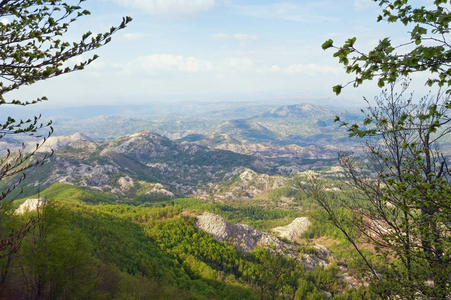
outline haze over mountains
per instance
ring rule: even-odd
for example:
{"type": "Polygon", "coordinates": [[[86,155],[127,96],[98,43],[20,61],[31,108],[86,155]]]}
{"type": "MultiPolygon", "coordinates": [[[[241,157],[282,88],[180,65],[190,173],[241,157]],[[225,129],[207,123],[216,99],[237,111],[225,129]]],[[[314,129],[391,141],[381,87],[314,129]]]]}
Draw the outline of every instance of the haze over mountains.
{"type": "MultiPolygon", "coordinates": [[[[165,115],[152,118],[133,118],[118,116],[103,116],[79,120],[58,119],[55,123],[56,133],[49,138],[39,151],[44,152],[56,151],[55,155],[41,168],[29,172],[27,182],[29,186],[47,187],[56,182],[73,184],[110,192],[117,195],[136,195],[152,192],[169,195],[188,196],[192,195],[203,198],[228,199],[251,198],[274,189],[281,188],[289,181],[273,177],[293,176],[303,171],[335,165],[338,151],[355,151],[359,143],[347,138],[346,131],[334,124],[333,119],[338,114],[349,120],[359,118],[355,113],[330,109],[310,104],[287,105],[283,106],[246,104],[236,104],[232,110],[214,110],[199,114],[187,111],[185,115],[165,115]],[[264,182],[262,187],[255,187],[257,181],[264,182]],[[262,179],[259,174],[270,176],[262,179]]],[[[1,141],[11,148],[18,147],[6,139],[1,141]]]]}
{"type": "Polygon", "coordinates": [[[328,133],[332,130],[336,131],[336,126],[332,122],[336,114],[354,116],[353,112],[349,113],[339,110],[333,110],[309,104],[290,105],[286,106],[258,105],[253,105],[237,105],[233,108],[223,110],[219,107],[213,110],[211,106],[209,110],[196,107],[190,110],[186,110],[184,114],[173,113],[143,117],[138,114],[134,117],[115,115],[107,115],[85,119],[81,121],[57,120],[56,126],[58,135],[69,135],[78,131],[99,140],[113,139],[142,130],[150,130],[172,139],[182,138],[190,134],[200,134],[207,135],[224,133],[234,135],[239,131],[243,139],[249,138],[253,141],[272,141],[284,139],[290,136],[310,137],[317,134],[328,133]]]}
{"type": "MultiPolygon", "coordinates": [[[[31,198],[45,197],[51,203],[58,203],[73,214],[70,225],[80,230],[93,246],[92,257],[97,258],[102,269],[104,263],[112,264],[127,276],[141,276],[142,286],[149,286],[145,278],[181,295],[189,292],[193,299],[216,299],[197,295],[219,295],[220,300],[230,293],[218,283],[244,294],[230,299],[258,299],[266,283],[254,279],[267,271],[269,261],[276,269],[290,260],[295,272],[307,272],[301,281],[295,280],[291,298],[303,299],[311,293],[322,299],[330,296],[332,291],[339,293],[361,285],[363,281],[349,267],[342,253],[350,253],[349,247],[342,239],[337,243],[337,235],[317,209],[317,205],[304,189],[313,174],[324,180],[326,191],[334,193],[340,190],[341,168],[337,166],[337,152],[359,152],[359,139],[349,139],[346,131],[332,121],[337,114],[349,122],[362,119],[359,113],[328,108],[310,104],[275,105],[236,104],[225,107],[193,107],[177,114],[148,113],[144,109],[131,118],[112,108],[103,115],[84,118],[77,111],[72,119],[57,117],[54,123],[56,131],[38,150],[34,160],[54,151],[42,166],[26,170],[26,178],[21,184],[23,191],[13,205],[17,206],[31,198]],[[331,277],[334,285],[324,284],[315,278],[331,277]],[[141,266],[143,262],[155,271],[149,272],[141,266]],[[263,261],[256,258],[262,253],[269,255],[263,261]],[[302,282],[309,286],[307,290],[298,289],[302,282]],[[200,282],[202,286],[196,290],[191,288],[200,282]],[[168,274],[166,279],[161,279],[160,272],[168,274]]],[[[2,148],[18,149],[24,144],[30,149],[36,148],[36,141],[5,138],[0,139],[2,148]]],[[[282,280],[281,290],[274,290],[273,295],[284,295],[292,272],[274,275],[275,269],[267,274],[267,280],[282,280]]],[[[2,185],[7,189],[21,180],[18,176],[2,185]]]]}
{"type": "MultiPolygon", "coordinates": [[[[183,114],[158,115],[154,117],[133,118],[121,116],[100,116],[79,120],[57,119],[55,123],[56,132],[45,142],[39,152],[57,151],[44,167],[30,172],[27,179],[28,185],[47,187],[56,182],[73,184],[110,192],[117,195],[133,196],[154,191],[160,194],[196,197],[221,200],[259,197],[263,193],[285,186],[289,180],[276,178],[292,177],[306,170],[319,169],[336,165],[338,151],[359,152],[361,140],[348,138],[347,131],[333,122],[336,115],[349,122],[359,121],[361,113],[333,109],[310,104],[297,104],[280,106],[250,103],[226,104],[227,110],[207,108],[203,107],[200,114],[194,106],[183,114]]],[[[4,138],[0,141],[5,148],[19,148],[22,141],[4,138]]]]}

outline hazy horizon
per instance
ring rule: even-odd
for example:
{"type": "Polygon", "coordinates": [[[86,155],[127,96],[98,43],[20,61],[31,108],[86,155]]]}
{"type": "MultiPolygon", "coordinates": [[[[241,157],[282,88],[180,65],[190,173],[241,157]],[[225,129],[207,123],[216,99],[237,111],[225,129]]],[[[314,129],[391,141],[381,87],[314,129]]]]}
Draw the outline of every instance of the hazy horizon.
{"type": "MultiPolygon", "coordinates": [[[[379,91],[374,82],[366,83],[357,89],[349,86],[337,98],[332,91],[332,85],[343,84],[352,79],[333,56],[333,51],[322,51],[321,44],[332,37],[339,46],[348,38],[357,37],[356,46],[366,51],[377,45],[378,40],[388,36],[395,41],[405,41],[409,29],[399,24],[378,23],[376,19],[381,10],[372,0],[357,0],[341,2],[326,0],[288,1],[202,0],[197,1],[155,0],[90,0],[81,4],[92,13],[72,24],[64,39],[76,41],[85,31],[102,32],[119,23],[123,16],[131,16],[134,20],[124,29],[117,33],[109,44],[93,52],[84,54],[72,61],[90,58],[94,53],[99,55],[98,59],[83,70],[24,87],[8,95],[7,99],[31,100],[44,95],[56,106],[74,106],[90,104],[149,103],[191,101],[272,101],[276,104],[281,99],[307,99],[319,104],[322,99],[344,106],[361,105],[362,97],[373,98],[379,91]]],[[[412,84],[415,90],[421,92],[426,89],[421,78],[418,84],[412,84]]]]}

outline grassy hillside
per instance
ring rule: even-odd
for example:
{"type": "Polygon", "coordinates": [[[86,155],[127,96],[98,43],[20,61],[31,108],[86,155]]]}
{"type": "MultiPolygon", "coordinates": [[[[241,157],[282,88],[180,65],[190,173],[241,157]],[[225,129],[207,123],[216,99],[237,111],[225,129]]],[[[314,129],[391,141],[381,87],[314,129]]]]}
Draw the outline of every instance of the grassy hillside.
{"type": "MultiPolygon", "coordinates": [[[[257,248],[248,255],[238,252],[234,246],[217,242],[213,237],[193,226],[197,212],[209,211],[223,216],[232,223],[247,223],[263,230],[276,226],[288,224],[299,212],[279,210],[271,210],[250,206],[217,205],[194,199],[178,199],[143,203],[139,205],[117,204],[106,194],[93,190],[62,184],[56,184],[40,193],[49,200],[36,227],[26,236],[18,253],[1,258],[0,264],[8,269],[4,287],[0,291],[3,297],[35,297],[38,293],[41,298],[128,299],[280,299],[288,297],[298,299],[327,299],[325,291],[332,293],[334,299],[360,299],[364,295],[370,295],[366,289],[348,289],[339,276],[339,269],[335,264],[327,269],[318,268],[308,272],[297,262],[280,255],[274,256],[264,249],[257,248]]],[[[34,212],[24,216],[4,215],[8,222],[25,222],[30,217],[37,217],[34,212]]],[[[300,247],[298,251],[308,249],[300,247]]]]}

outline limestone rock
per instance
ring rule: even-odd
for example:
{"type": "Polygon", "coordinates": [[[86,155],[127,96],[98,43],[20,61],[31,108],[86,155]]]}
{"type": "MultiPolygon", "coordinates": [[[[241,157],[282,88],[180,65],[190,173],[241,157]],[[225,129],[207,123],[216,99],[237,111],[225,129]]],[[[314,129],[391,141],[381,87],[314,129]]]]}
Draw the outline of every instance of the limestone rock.
{"type": "Polygon", "coordinates": [[[131,177],[126,175],[127,176],[120,177],[117,181],[117,183],[122,191],[124,192],[128,192],[134,186],[134,182],[132,178],[131,177]]]}
{"type": "Polygon", "coordinates": [[[221,217],[205,211],[202,215],[198,216],[195,226],[211,234],[219,241],[231,241],[237,249],[245,253],[249,253],[251,251],[257,246],[268,247],[271,245],[277,250],[286,250],[290,247],[270,234],[259,231],[248,225],[242,224],[231,224],[229,223],[221,217]]]}
{"type": "Polygon", "coordinates": [[[150,193],[160,194],[163,195],[171,197],[171,198],[176,196],[171,192],[166,189],[162,184],[158,183],[156,183],[150,193]]]}
{"type": "Polygon", "coordinates": [[[14,213],[17,214],[22,214],[26,212],[33,211],[37,210],[40,206],[45,205],[47,202],[48,201],[44,198],[31,198],[33,199],[28,199],[17,208],[14,213]]]}
{"type": "Polygon", "coordinates": [[[306,231],[311,224],[311,223],[307,217],[299,217],[301,218],[296,218],[293,222],[286,226],[274,228],[270,231],[281,238],[284,238],[290,241],[294,241],[297,238],[304,232],[306,231]]]}
{"type": "Polygon", "coordinates": [[[76,133],[70,136],[53,136],[49,137],[45,143],[39,148],[38,152],[51,152],[52,150],[56,151],[67,146],[69,146],[76,149],[95,150],[98,144],[88,137],[80,133],[76,133]]]}
{"type": "MultiPolygon", "coordinates": [[[[281,241],[270,234],[259,231],[248,225],[242,224],[231,224],[221,217],[217,215],[207,212],[205,212],[198,216],[195,225],[196,227],[209,233],[218,241],[223,242],[230,242],[235,245],[236,249],[245,253],[248,253],[258,246],[282,253],[287,253],[287,255],[294,258],[295,257],[304,265],[306,269],[313,269],[318,265],[325,267],[329,266],[328,260],[332,256],[327,256],[321,253],[321,257],[311,256],[305,253],[299,256],[292,249],[290,245],[281,241]]],[[[316,250],[320,252],[325,249],[321,248],[325,246],[323,246],[316,250]]]]}

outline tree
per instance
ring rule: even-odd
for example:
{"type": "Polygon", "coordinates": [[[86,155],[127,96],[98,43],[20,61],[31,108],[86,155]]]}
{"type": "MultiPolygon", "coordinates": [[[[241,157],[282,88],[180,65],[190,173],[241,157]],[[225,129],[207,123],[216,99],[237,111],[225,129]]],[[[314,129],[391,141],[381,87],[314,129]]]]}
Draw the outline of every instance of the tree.
{"type": "Polygon", "coordinates": [[[252,270],[252,275],[253,281],[257,284],[261,299],[267,298],[276,299],[279,294],[281,294],[285,300],[285,294],[289,298],[294,299],[297,290],[299,286],[299,281],[303,270],[295,258],[288,255],[288,253],[281,253],[274,249],[269,250],[257,246],[251,253],[252,257],[255,261],[254,267],[252,270]]]}
{"type": "Polygon", "coordinates": [[[447,116],[451,109],[447,104],[450,96],[443,92],[433,96],[424,97],[416,103],[411,96],[404,98],[408,83],[403,83],[400,93],[395,93],[395,83],[375,99],[376,106],[370,107],[362,125],[341,122],[341,125],[347,127],[351,136],[366,137],[363,157],[342,153],[339,158],[348,186],[346,196],[342,197],[326,192],[320,183],[314,183],[309,190],[312,195],[326,211],[334,225],[339,228],[355,248],[370,272],[370,279],[380,288],[379,293],[385,298],[398,298],[413,299],[417,298],[438,299],[446,299],[451,294],[451,262],[450,258],[451,242],[451,176],[445,155],[440,151],[439,142],[451,132],[451,125],[447,116]],[[375,267],[359,246],[361,241],[370,243],[388,267],[384,271],[375,267]],[[355,213],[351,214],[342,214],[342,208],[355,213]]]}
{"type": "Polygon", "coordinates": [[[92,257],[92,245],[84,234],[79,230],[71,228],[69,221],[71,217],[70,212],[56,203],[52,202],[45,205],[36,212],[29,212],[25,214],[38,214],[42,216],[37,223],[37,225],[24,240],[18,256],[12,264],[12,273],[4,287],[14,290],[24,299],[49,299],[88,298],[89,293],[93,291],[97,283],[100,279],[97,274],[98,262],[92,257]]]}
{"type": "Polygon", "coordinates": [[[350,38],[340,47],[335,46],[333,40],[329,40],[322,44],[323,49],[333,48],[337,50],[334,54],[345,67],[347,73],[356,75],[355,79],[347,83],[334,86],[333,90],[338,95],[345,86],[352,84],[357,87],[365,81],[378,78],[378,84],[381,88],[387,83],[393,83],[401,76],[405,76],[417,72],[429,71],[431,76],[426,83],[430,86],[436,83],[440,86],[451,86],[451,46],[448,39],[450,31],[449,25],[451,20],[450,1],[444,0],[434,0],[432,5],[417,7],[413,7],[408,0],[375,0],[382,8],[382,13],[378,18],[378,22],[384,20],[390,23],[398,22],[411,27],[408,41],[403,42],[398,45],[393,45],[389,37],[380,40],[376,47],[367,53],[362,52],[355,47],[356,37],[350,38]]]}
{"type": "Polygon", "coordinates": [[[371,279],[378,288],[379,293],[383,298],[428,299],[448,299],[451,294],[451,263],[450,259],[451,239],[451,174],[448,167],[448,154],[440,149],[451,131],[451,99],[449,95],[451,80],[451,48],[447,41],[450,20],[449,1],[436,1],[429,7],[413,8],[407,0],[378,0],[383,10],[377,21],[400,22],[407,26],[415,24],[410,33],[410,41],[394,47],[389,38],[382,39],[371,52],[363,53],[355,48],[356,38],[351,38],[341,47],[335,47],[331,39],[322,45],[323,49],[336,48],[334,55],[346,66],[346,72],[357,74],[356,79],[344,85],[336,85],[333,89],[338,95],[344,86],[352,83],[357,88],[363,81],[379,78],[378,84],[382,88],[389,85],[375,100],[375,107],[370,105],[361,124],[350,124],[337,117],[335,121],[348,129],[349,135],[364,138],[364,157],[341,154],[339,159],[351,191],[347,198],[340,198],[329,195],[315,183],[310,191],[329,215],[330,219],[345,235],[358,251],[371,273],[371,279]],[[428,71],[431,76],[426,83],[430,86],[437,84],[437,90],[418,100],[411,95],[406,97],[409,82],[406,78],[410,73],[428,71]],[[388,264],[385,270],[377,269],[359,248],[359,238],[354,232],[360,232],[388,264]],[[355,213],[351,219],[343,218],[337,207],[343,207],[355,213]]]}
{"type": "MultiPolygon", "coordinates": [[[[48,99],[44,96],[25,100],[7,99],[7,94],[24,86],[82,69],[96,59],[97,54],[84,61],[70,65],[67,60],[98,48],[110,42],[112,35],[124,27],[131,21],[131,17],[125,17],[118,27],[111,27],[108,32],[94,35],[90,32],[85,33],[78,42],[66,41],[62,40],[62,36],[67,32],[71,24],[80,18],[91,13],[80,6],[84,0],[75,1],[49,0],[0,0],[0,7],[0,74],[0,105],[32,105],[48,99]]],[[[22,182],[25,178],[25,170],[43,164],[46,156],[31,160],[46,139],[44,138],[30,151],[25,151],[25,146],[16,151],[6,150],[5,156],[0,159],[0,181],[5,181],[15,177],[15,182],[8,188],[3,188],[0,197],[0,213],[4,213],[5,207],[8,203],[7,198],[22,182]]],[[[48,129],[47,136],[52,133],[51,122],[44,124],[40,122],[40,116],[35,116],[27,120],[18,120],[10,116],[0,124],[0,139],[9,135],[15,137],[22,135],[38,138],[43,138],[42,130],[48,129]]],[[[31,219],[17,230],[10,229],[0,231],[0,257],[8,256],[17,251],[24,236],[36,224],[36,220],[31,219]]]]}

